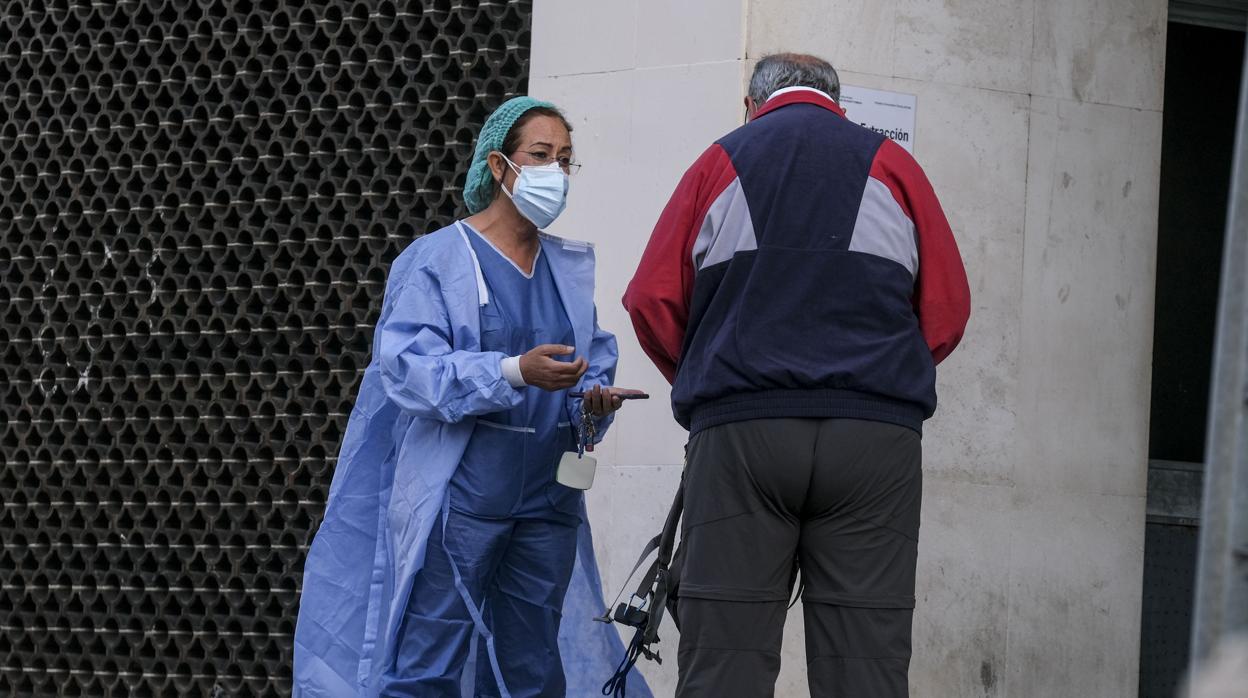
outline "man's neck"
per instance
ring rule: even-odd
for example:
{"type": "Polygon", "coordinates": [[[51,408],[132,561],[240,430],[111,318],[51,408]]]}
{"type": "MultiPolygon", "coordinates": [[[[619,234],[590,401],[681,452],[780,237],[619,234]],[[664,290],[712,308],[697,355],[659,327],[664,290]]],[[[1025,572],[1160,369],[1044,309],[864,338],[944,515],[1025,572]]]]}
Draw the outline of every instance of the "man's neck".
{"type": "Polygon", "coordinates": [[[806,91],[814,93],[824,97],[830,101],[836,102],[830,95],[823,91],[812,87],[802,86],[795,86],[780,89],[774,92],[768,97],[767,102],[781,95],[795,92],[806,91]]]}

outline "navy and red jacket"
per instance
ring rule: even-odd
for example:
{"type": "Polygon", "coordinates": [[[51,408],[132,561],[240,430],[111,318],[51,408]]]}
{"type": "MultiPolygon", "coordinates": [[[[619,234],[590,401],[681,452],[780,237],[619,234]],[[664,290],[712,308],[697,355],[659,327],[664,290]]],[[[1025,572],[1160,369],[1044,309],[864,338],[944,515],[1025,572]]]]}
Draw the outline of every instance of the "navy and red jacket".
{"type": "Polygon", "coordinates": [[[676,421],[692,432],[728,422],[777,417],[853,418],[896,423],[917,430],[936,408],[935,366],[957,346],[969,316],[970,295],[964,267],[950,227],[930,183],[915,160],[899,145],[846,119],[840,106],[817,91],[787,91],[768,100],[750,121],[710,146],[684,175],[661,216],[623,300],[644,350],[673,385],[672,398],[676,421]]]}

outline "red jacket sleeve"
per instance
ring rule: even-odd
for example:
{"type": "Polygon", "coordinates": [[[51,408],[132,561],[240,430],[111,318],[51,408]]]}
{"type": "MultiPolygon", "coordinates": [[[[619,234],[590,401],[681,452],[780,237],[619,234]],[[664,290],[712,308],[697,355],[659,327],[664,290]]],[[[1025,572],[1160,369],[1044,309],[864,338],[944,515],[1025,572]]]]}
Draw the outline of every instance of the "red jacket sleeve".
{"type": "Polygon", "coordinates": [[[970,293],[964,266],[954,237],[939,201],[924,172],[909,153],[892,141],[885,141],[873,163],[871,175],[885,183],[915,226],[919,261],[913,303],[921,330],[935,362],[939,363],[951,353],[962,338],[970,314],[970,293]]]}
{"type": "Polygon", "coordinates": [[[692,257],[692,249],[711,204],[737,176],[726,153],[719,145],[712,145],[695,162],[681,179],[655,226],[638,268],[623,297],[623,305],[629,313],[640,345],[670,383],[674,381],[689,315],[695,272],[692,257]]]}

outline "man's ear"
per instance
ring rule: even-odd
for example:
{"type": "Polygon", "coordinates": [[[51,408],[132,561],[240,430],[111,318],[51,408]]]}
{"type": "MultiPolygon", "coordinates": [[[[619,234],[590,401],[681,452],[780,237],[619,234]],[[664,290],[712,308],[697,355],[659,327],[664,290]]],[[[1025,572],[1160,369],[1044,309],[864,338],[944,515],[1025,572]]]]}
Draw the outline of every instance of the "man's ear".
{"type": "Polygon", "coordinates": [[[754,115],[757,110],[758,106],[751,97],[747,95],[743,100],[745,107],[747,121],[753,118],[754,115]]]}

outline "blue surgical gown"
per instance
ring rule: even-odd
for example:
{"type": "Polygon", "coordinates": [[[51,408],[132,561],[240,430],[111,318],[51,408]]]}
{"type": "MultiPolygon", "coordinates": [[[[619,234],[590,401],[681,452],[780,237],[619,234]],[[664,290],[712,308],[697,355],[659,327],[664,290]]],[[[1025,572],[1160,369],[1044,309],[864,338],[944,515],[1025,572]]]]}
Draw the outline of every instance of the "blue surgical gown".
{"type": "MultiPolygon", "coordinates": [[[[575,447],[565,394],[530,386],[519,405],[478,417],[459,467],[450,480],[445,522],[435,527],[399,632],[394,663],[381,680],[383,696],[448,695],[459,688],[476,623],[466,604],[482,607],[482,625],[494,640],[492,652],[478,645],[473,680],[477,695],[499,695],[494,667],[514,698],[563,695],[567,690],[557,641],[563,600],[576,556],[576,537],[582,493],[555,482],[556,465],[563,453],[575,447]]],[[[482,350],[518,356],[541,344],[573,345],[575,337],[545,257],[539,249],[530,273],[525,273],[476,230],[469,237],[493,303],[481,308],[482,350]]]]}
{"type": "MultiPolygon", "coordinates": [[[[304,698],[377,697],[381,676],[394,662],[401,623],[428,555],[441,541],[450,485],[481,419],[523,404],[526,391],[513,388],[502,375],[501,362],[508,352],[483,349],[492,299],[469,231],[455,225],[416,239],[392,264],[373,346],[373,360],[366,369],[339,454],[324,518],[310,549],[304,569],[301,600],[294,640],[294,696],[304,698]]],[[[580,502],[573,569],[563,602],[559,635],[568,695],[594,695],[625,651],[614,628],[589,621],[603,607],[603,595],[584,504],[580,502]]],[[[594,256],[592,245],[542,235],[541,248],[573,332],[577,354],[588,358],[589,369],[577,388],[612,383],[618,354],[613,336],[599,328],[593,304],[594,256]]],[[[630,679],[630,695],[651,695],[637,675],[630,679]]],[[[581,401],[564,399],[567,414],[577,414],[581,401]]],[[[610,424],[607,418],[600,426],[599,438],[610,424]]]]}

